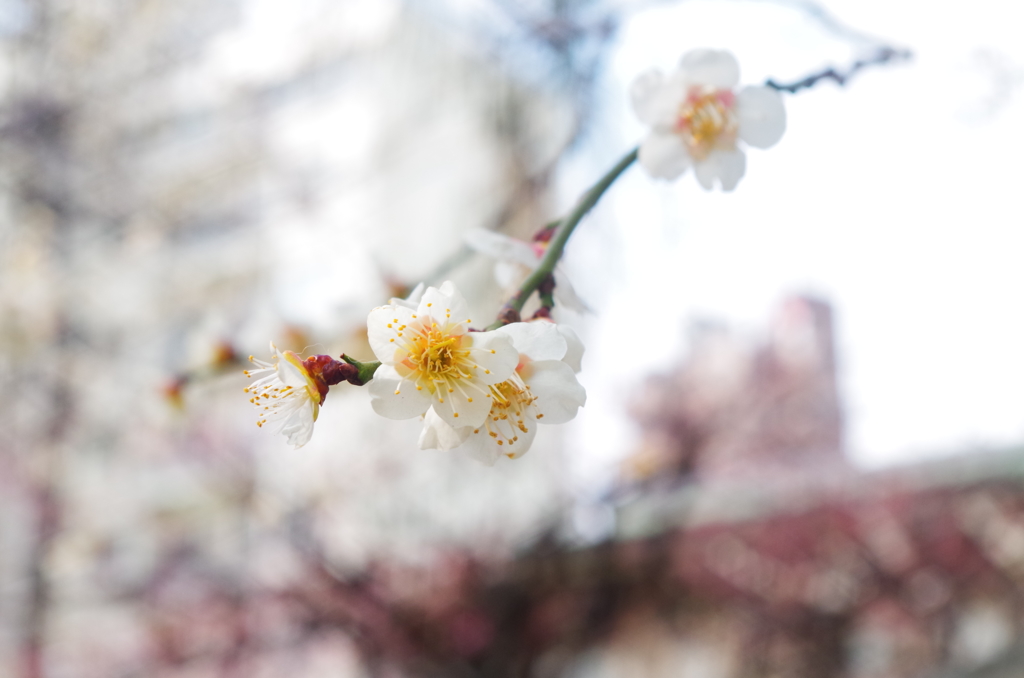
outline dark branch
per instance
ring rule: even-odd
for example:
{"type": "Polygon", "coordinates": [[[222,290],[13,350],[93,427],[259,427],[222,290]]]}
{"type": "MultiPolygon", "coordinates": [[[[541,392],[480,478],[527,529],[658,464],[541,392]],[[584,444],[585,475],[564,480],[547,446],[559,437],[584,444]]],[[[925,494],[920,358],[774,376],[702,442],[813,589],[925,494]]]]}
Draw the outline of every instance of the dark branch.
{"type": "Polygon", "coordinates": [[[891,62],[910,60],[912,53],[908,50],[899,50],[889,47],[884,47],[879,49],[873,57],[855,61],[850,68],[845,71],[839,71],[831,67],[792,83],[780,83],[771,78],[766,81],[766,86],[779,91],[795,93],[802,89],[811,88],[821,81],[826,80],[832,80],[840,85],[844,85],[859,71],[870,66],[887,64],[891,62]]]}

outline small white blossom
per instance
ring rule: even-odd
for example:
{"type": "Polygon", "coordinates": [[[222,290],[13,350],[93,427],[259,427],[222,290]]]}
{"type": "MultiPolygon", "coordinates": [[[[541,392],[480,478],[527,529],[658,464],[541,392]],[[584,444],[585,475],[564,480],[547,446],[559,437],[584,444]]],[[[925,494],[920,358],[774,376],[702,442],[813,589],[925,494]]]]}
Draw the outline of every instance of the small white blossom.
{"type": "Polygon", "coordinates": [[[584,347],[572,329],[542,320],[508,325],[494,331],[508,337],[519,354],[519,363],[509,379],[491,386],[492,398],[491,409],[482,425],[454,428],[432,410],[425,415],[425,425],[419,442],[422,449],[451,449],[459,447],[478,460],[492,466],[502,455],[515,459],[527,452],[536,434],[538,423],[559,424],[571,420],[586,402],[586,393],[575,377],[584,347]]]}
{"type": "Polygon", "coordinates": [[[259,410],[258,427],[267,423],[283,422],[278,432],[287,437],[287,442],[297,448],[302,446],[310,440],[323,396],[316,380],[302,360],[293,351],[280,352],[272,342],[270,348],[274,355],[272,363],[248,357],[259,369],[243,371],[247,376],[257,380],[243,390],[253,394],[250,400],[259,410]]]}
{"type": "Polygon", "coordinates": [[[507,336],[494,332],[470,332],[467,306],[462,296],[451,282],[446,282],[440,288],[428,287],[413,308],[413,301],[403,300],[374,309],[368,316],[368,339],[377,358],[381,363],[369,385],[372,406],[378,414],[395,420],[421,416],[432,406],[438,416],[452,426],[477,426],[483,423],[491,407],[492,385],[508,379],[517,364],[518,356],[507,336]]]}
{"type": "Polygon", "coordinates": [[[726,51],[699,49],[684,55],[676,71],[668,76],[657,70],[651,70],[639,76],[631,85],[631,97],[636,116],[653,128],[639,149],[639,162],[654,178],[675,179],[692,165],[699,183],[709,191],[718,181],[725,191],[732,191],[745,173],[746,157],[737,140],[757,148],[769,148],[780,139],[786,127],[786,117],[781,95],[768,87],[752,86],[733,92],[739,80],[739,66],[734,56],[726,51]]]}
{"type": "MultiPolygon", "coordinates": [[[[547,248],[548,242],[527,242],[493,231],[481,229],[471,229],[464,234],[465,243],[473,250],[497,260],[494,271],[496,281],[504,288],[518,287],[527,276],[539,266],[547,248]]],[[[557,305],[579,312],[587,311],[587,307],[578,296],[560,266],[556,265],[553,274],[555,282],[554,296],[557,305]]]]}

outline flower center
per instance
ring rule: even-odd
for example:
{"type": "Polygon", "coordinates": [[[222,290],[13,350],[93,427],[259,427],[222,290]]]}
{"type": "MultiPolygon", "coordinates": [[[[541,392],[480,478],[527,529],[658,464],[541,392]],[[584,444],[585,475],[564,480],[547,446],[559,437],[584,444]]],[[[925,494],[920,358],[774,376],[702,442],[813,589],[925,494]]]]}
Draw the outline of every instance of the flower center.
{"type": "Polygon", "coordinates": [[[409,355],[409,360],[416,369],[426,372],[430,378],[444,381],[451,377],[456,379],[468,375],[460,369],[462,362],[470,352],[461,348],[462,339],[461,335],[453,336],[445,334],[435,327],[426,329],[414,336],[407,348],[409,355]]]}
{"type": "Polygon", "coordinates": [[[529,431],[526,421],[527,417],[538,420],[544,416],[537,411],[534,403],[537,399],[531,392],[518,373],[514,373],[510,379],[490,386],[492,405],[490,412],[482,427],[474,429],[473,434],[480,434],[483,427],[499,446],[512,446],[518,439],[518,432],[525,433],[529,431]]]}
{"type": "Polygon", "coordinates": [[[738,124],[733,108],[735,102],[733,92],[726,90],[715,90],[707,91],[693,90],[680,109],[676,125],[676,131],[682,134],[692,156],[698,160],[702,160],[716,147],[731,147],[735,141],[738,124]]]}

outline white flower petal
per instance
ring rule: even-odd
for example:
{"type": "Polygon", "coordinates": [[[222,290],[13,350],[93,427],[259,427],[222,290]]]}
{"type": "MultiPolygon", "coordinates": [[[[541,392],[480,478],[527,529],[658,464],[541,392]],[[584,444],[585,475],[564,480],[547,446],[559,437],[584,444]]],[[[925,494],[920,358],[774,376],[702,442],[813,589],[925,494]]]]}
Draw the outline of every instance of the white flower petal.
{"type": "Polygon", "coordinates": [[[567,349],[566,340],[559,332],[555,324],[545,320],[513,323],[493,331],[509,338],[513,346],[519,353],[521,362],[526,358],[533,360],[561,360],[567,349]]]}
{"type": "Polygon", "coordinates": [[[318,408],[314,402],[313,407],[306,406],[297,408],[293,414],[286,420],[280,432],[286,436],[288,444],[293,445],[296,449],[306,444],[311,438],[318,412],[318,408]]]}
{"type": "Polygon", "coordinates": [[[367,319],[367,334],[369,343],[377,359],[386,364],[392,364],[404,358],[405,352],[400,349],[402,343],[398,334],[400,325],[408,325],[413,323],[413,310],[403,306],[386,305],[371,310],[367,319]]]}
{"type": "Polygon", "coordinates": [[[532,268],[539,263],[540,257],[534,247],[528,243],[496,232],[480,229],[471,229],[464,234],[464,240],[471,249],[491,257],[502,260],[511,261],[532,268]]]}
{"type": "Polygon", "coordinates": [[[574,311],[580,313],[588,312],[591,310],[579,297],[569,279],[564,273],[558,265],[554,271],[555,284],[554,297],[557,305],[574,311]]]}
{"type": "Polygon", "coordinates": [[[727,150],[717,149],[712,151],[706,159],[699,163],[695,163],[695,174],[700,184],[707,190],[712,190],[716,180],[720,181],[724,191],[732,191],[744,175],[746,165],[745,154],[740,149],[727,150]]]}
{"type": "MultiPolygon", "coordinates": [[[[285,386],[290,386],[297,389],[311,386],[310,379],[306,370],[302,364],[302,360],[294,352],[288,351],[281,352],[279,351],[277,355],[278,360],[277,365],[277,372],[278,376],[285,386]]],[[[313,389],[316,390],[314,384],[313,389]]]]}
{"type": "Polygon", "coordinates": [[[488,434],[486,429],[481,428],[479,429],[468,429],[467,439],[459,449],[467,454],[472,458],[488,466],[493,466],[497,460],[502,456],[503,451],[488,434]]]}
{"type": "Polygon", "coordinates": [[[448,323],[453,324],[464,323],[470,319],[468,315],[468,306],[463,296],[451,281],[446,281],[440,288],[428,287],[424,293],[416,314],[422,316],[428,315],[435,319],[439,326],[443,326],[448,323]]]}
{"type": "Polygon", "coordinates": [[[382,364],[377,370],[372,381],[368,385],[372,407],[379,415],[392,419],[406,419],[423,415],[431,404],[431,395],[425,390],[417,390],[414,381],[402,379],[398,372],[390,365],[382,364]]]}
{"type": "Polygon", "coordinates": [[[516,287],[522,282],[532,269],[511,261],[504,261],[500,260],[495,263],[494,273],[495,279],[499,286],[503,288],[509,288],[516,287]]]}
{"type": "Polygon", "coordinates": [[[507,336],[494,331],[466,333],[464,341],[465,346],[471,349],[470,357],[479,367],[474,370],[473,379],[485,385],[495,384],[509,378],[519,362],[519,355],[507,336]]]}
{"type": "Polygon", "coordinates": [[[638,159],[640,163],[652,177],[672,180],[681,175],[691,165],[691,158],[682,137],[676,134],[652,131],[640,146],[638,159]]]}
{"type": "Polygon", "coordinates": [[[685,93],[683,89],[677,86],[660,71],[656,69],[652,69],[641,74],[631,83],[630,94],[634,111],[637,116],[642,122],[655,127],[664,127],[673,125],[685,93]]]}
{"type": "Polygon", "coordinates": [[[579,384],[571,367],[562,361],[535,361],[526,366],[521,373],[530,390],[537,399],[535,404],[538,410],[543,416],[540,421],[547,424],[558,424],[567,422],[575,417],[579,408],[586,403],[585,389],[579,384]]]}
{"type": "Polygon", "coordinates": [[[574,373],[579,373],[581,370],[581,362],[585,348],[577,333],[569,326],[559,323],[556,327],[566,341],[567,349],[565,354],[562,358],[563,362],[573,369],[574,373]]]}
{"type": "Polygon", "coordinates": [[[692,85],[699,85],[711,87],[718,89],[731,89],[739,83],[739,65],[735,57],[729,52],[724,50],[698,49],[687,53],[682,57],[679,67],[679,71],[686,81],[692,85]]]}
{"type": "Polygon", "coordinates": [[[461,381],[453,382],[452,390],[445,392],[444,386],[439,386],[434,398],[432,410],[435,414],[452,427],[474,427],[483,424],[491,409],[492,401],[484,387],[477,388],[461,381]]]}
{"type": "Polygon", "coordinates": [[[423,428],[419,442],[420,449],[427,449],[450,450],[462,445],[472,430],[472,427],[455,428],[449,425],[434,412],[432,407],[425,415],[423,428]]]}
{"type": "Polygon", "coordinates": [[[768,87],[757,86],[755,87],[746,87],[737,94],[735,109],[739,124],[738,137],[755,148],[769,148],[779,141],[786,128],[786,114],[782,99],[778,92],[768,87]]]}
{"type": "Polygon", "coordinates": [[[518,439],[511,443],[500,446],[492,439],[492,444],[498,448],[499,454],[504,454],[512,459],[516,459],[522,457],[528,452],[537,433],[538,428],[536,420],[530,419],[527,422],[527,431],[518,431],[518,439]]]}

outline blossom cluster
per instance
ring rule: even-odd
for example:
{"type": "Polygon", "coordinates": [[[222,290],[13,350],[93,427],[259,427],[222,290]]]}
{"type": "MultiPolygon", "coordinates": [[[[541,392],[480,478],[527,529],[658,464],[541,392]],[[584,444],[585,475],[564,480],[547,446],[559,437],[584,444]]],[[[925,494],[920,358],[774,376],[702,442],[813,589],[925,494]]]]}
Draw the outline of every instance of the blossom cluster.
{"type": "Polygon", "coordinates": [[[530,271],[533,281],[516,293],[517,304],[498,315],[505,325],[489,331],[473,331],[466,301],[450,281],[436,288],[419,285],[407,299],[395,299],[369,312],[366,336],[378,362],[365,365],[342,355],[341,361],[320,354],[303,360],[290,351],[279,352],[272,344],[273,363],[252,359],[258,369],[246,374],[257,379],[248,389],[260,413],[259,425],[277,421],[289,443],[298,447],[307,443],[329,387],[344,380],[361,386],[368,381],[373,410],[389,419],[421,418],[424,425],[418,444],[424,449],[460,449],[490,465],[502,457],[519,458],[530,448],[540,423],[564,423],[575,417],[587,397],[577,378],[584,346],[570,328],[549,321],[554,303],[579,310],[585,309],[556,263],[573,228],[619,174],[636,159],[653,178],[675,179],[692,166],[698,182],[706,189],[733,190],[746,171],[744,145],[765,149],[777,143],[786,129],[785,110],[778,92],[768,87],[746,87],[736,92],[740,66],[729,52],[703,49],[686,53],[672,74],[652,70],[638,77],[630,89],[636,115],[652,128],[647,138],[590,190],[570,216],[545,226],[529,244],[487,231],[471,231],[466,238],[471,248],[499,259],[498,273],[505,283],[530,271]],[[537,290],[543,303],[531,322],[517,322],[525,298],[537,290]]]}
{"type": "MultiPolygon", "coordinates": [[[[396,299],[369,312],[367,327],[370,346],[380,362],[368,386],[374,411],[389,419],[423,418],[424,427],[419,440],[421,449],[462,449],[481,462],[492,464],[503,456],[515,459],[527,453],[540,423],[557,424],[572,420],[587,397],[576,377],[584,349],[574,330],[547,320],[513,323],[491,331],[471,331],[467,304],[453,283],[447,281],[440,288],[419,286],[407,299],[396,299]]],[[[330,382],[339,383],[337,374],[353,367],[322,355],[302,360],[290,351],[279,351],[271,345],[276,357],[272,363],[251,359],[260,369],[246,373],[258,379],[249,389],[261,416],[259,424],[278,420],[289,443],[298,447],[308,442],[330,382]]]]}

